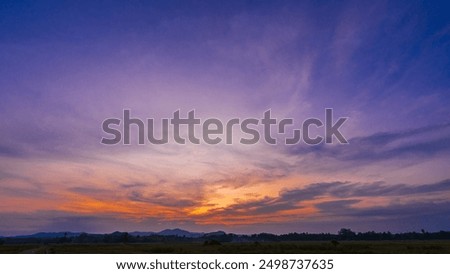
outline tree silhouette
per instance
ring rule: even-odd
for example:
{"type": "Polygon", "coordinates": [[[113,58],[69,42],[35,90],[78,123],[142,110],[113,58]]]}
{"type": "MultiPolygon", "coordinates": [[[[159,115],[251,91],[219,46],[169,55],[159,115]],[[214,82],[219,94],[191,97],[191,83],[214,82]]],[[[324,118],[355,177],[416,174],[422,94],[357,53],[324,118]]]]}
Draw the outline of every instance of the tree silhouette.
{"type": "Polygon", "coordinates": [[[351,240],[355,239],[356,234],[351,229],[345,228],[341,228],[338,233],[339,238],[342,240],[351,240]]]}

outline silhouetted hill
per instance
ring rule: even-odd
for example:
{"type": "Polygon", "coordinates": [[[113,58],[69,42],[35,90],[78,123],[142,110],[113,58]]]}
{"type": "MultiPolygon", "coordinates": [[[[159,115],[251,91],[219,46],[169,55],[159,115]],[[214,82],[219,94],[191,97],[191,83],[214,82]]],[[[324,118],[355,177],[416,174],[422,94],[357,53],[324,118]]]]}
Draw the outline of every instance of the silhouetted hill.
{"type": "Polygon", "coordinates": [[[133,236],[148,236],[158,234],[155,232],[145,232],[136,231],[128,233],[133,236]]]}
{"type": "Polygon", "coordinates": [[[205,233],[204,236],[209,237],[218,236],[222,236],[226,235],[226,232],[222,231],[216,231],[218,232],[213,232],[205,233]]]}
{"type": "Polygon", "coordinates": [[[176,236],[180,237],[197,238],[202,237],[205,233],[190,232],[188,231],[177,228],[175,229],[166,229],[157,233],[157,235],[164,236],[176,236]]]}

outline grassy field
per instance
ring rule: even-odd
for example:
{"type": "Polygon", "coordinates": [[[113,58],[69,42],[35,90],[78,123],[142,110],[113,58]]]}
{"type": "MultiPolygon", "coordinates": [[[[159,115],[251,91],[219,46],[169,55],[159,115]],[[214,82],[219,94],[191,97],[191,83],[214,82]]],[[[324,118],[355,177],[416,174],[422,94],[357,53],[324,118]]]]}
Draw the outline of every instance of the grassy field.
{"type": "Polygon", "coordinates": [[[252,243],[226,243],[211,245],[206,245],[202,243],[157,243],[135,244],[59,244],[37,245],[0,245],[0,253],[45,253],[68,254],[131,254],[136,253],[140,254],[145,253],[186,253],[203,254],[226,253],[244,254],[247,253],[276,253],[299,254],[399,254],[421,254],[426,253],[437,254],[439,253],[450,254],[450,241],[345,241],[341,242],[274,242],[252,243]]]}

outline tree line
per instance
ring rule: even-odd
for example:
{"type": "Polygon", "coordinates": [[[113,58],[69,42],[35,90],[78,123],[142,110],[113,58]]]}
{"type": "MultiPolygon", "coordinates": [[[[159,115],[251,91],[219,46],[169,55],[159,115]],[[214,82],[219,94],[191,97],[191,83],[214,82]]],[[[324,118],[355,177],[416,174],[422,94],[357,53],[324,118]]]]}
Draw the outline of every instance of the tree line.
{"type": "Polygon", "coordinates": [[[330,233],[298,233],[278,234],[263,233],[247,235],[241,235],[230,233],[218,233],[206,234],[200,237],[191,237],[172,235],[147,235],[145,236],[135,235],[125,232],[116,232],[108,234],[97,234],[81,233],[76,235],[65,233],[64,236],[43,238],[30,236],[24,237],[12,237],[0,238],[0,244],[22,244],[26,243],[33,244],[44,244],[71,243],[75,244],[94,243],[142,243],[187,242],[221,243],[238,242],[272,242],[295,241],[391,241],[414,240],[450,240],[450,231],[428,232],[423,230],[420,232],[406,232],[402,233],[380,232],[369,231],[367,232],[355,232],[347,228],[342,228],[336,234],[330,233]]]}

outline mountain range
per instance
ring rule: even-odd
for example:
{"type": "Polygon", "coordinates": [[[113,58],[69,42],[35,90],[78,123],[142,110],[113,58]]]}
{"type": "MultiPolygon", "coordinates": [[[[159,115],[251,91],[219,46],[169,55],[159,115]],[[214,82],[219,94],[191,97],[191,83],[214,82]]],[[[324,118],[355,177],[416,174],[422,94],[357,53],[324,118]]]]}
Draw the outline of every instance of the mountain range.
{"type": "MultiPolygon", "coordinates": [[[[218,236],[227,234],[223,231],[219,231],[206,233],[202,232],[192,232],[182,229],[177,228],[173,229],[166,229],[159,232],[146,232],[136,231],[128,233],[133,236],[154,236],[152,235],[161,236],[173,236],[191,238],[200,238],[204,236],[218,236]]],[[[10,238],[33,238],[46,239],[68,237],[76,237],[82,234],[84,232],[40,232],[35,234],[25,235],[21,235],[9,237],[10,238]]]]}

